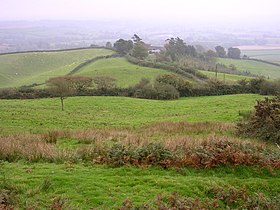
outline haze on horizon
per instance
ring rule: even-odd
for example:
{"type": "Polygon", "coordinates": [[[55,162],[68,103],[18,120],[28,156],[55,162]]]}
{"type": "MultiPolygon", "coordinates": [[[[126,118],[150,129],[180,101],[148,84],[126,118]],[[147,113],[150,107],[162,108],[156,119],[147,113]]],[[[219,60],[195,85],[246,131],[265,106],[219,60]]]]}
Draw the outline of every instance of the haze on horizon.
{"type": "Polygon", "coordinates": [[[231,0],[227,1],[223,0],[197,0],[193,1],[177,0],[170,1],[168,0],[142,0],[138,2],[129,0],[50,0],[0,0],[0,20],[4,21],[11,20],[115,20],[134,21],[132,20],[155,22],[173,22],[214,23],[234,23],[256,24],[260,23],[265,24],[271,23],[272,25],[280,22],[279,7],[280,9],[280,1],[276,0],[231,0]]]}

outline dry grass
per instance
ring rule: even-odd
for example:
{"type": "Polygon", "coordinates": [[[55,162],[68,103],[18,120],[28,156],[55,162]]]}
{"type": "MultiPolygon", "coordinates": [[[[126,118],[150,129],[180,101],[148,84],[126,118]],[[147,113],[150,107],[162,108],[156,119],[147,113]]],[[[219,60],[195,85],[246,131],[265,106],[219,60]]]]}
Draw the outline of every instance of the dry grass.
{"type": "MultiPolygon", "coordinates": [[[[190,165],[197,166],[207,166],[211,167],[221,164],[263,164],[264,160],[259,156],[258,152],[267,152],[267,145],[247,140],[237,138],[230,135],[225,136],[226,133],[232,132],[234,128],[233,124],[225,123],[194,123],[192,124],[180,122],[176,123],[163,122],[136,130],[128,129],[101,129],[77,131],[66,132],[62,131],[50,131],[41,135],[26,134],[22,135],[0,136],[0,142],[1,146],[0,151],[0,159],[10,161],[16,161],[20,159],[24,159],[28,161],[38,161],[42,160],[52,162],[70,161],[73,162],[80,161],[110,162],[109,154],[117,153],[117,158],[124,158],[124,161],[131,162],[139,164],[142,160],[147,160],[147,164],[153,163],[153,159],[142,157],[142,155],[155,153],[157,157],[164,153],[168,152],[172,153],[172,162],[169,155],[168,162],[164,162],[165,166],[172,164],[180,166],[190,165]],[[55,144],[62,139],[65,141],[74,139],[80,143],[79,147],[62,149],[55,144]],[[134,153],[134,150],[141,153],[141,161],[135,160],[135,158],[128,157],[127,153],[134,153]],[[122,146],[118,148],[114,148],[115,143],[122,146]],[[178,162],[178,158],[183,159],[178,162]],[[121,152],[117,150],[121,148],[121,152]]],[[[273,158],[273,166],[280,167],[280,158],[274,158],[274,154],[270,154],[273,158]]]]}

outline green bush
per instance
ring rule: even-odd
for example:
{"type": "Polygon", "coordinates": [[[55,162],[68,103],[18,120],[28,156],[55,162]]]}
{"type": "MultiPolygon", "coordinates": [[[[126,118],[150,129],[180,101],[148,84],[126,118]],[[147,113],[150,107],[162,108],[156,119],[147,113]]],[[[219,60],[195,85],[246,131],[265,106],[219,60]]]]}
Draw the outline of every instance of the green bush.
{"type": "Polygon", "coordinates": [[[257,101],[257,104],[255,105],[255,109],[252,113],[247,120],[245,119],[237,125],[237,130],[239,134],[245,136],[258,138],[267,141],[274,142],[280,144],[280,97],[278,96],[271,99],[267,98],[263,100],[257,101]]]}

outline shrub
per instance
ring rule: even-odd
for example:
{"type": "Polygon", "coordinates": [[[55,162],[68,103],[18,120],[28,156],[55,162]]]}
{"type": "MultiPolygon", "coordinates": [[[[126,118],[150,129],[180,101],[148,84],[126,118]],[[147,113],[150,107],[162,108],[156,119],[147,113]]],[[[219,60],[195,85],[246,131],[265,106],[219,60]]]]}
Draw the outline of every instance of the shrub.
{"type": "Polygon", "coordinates": [[[261,139],[267,141],[274,142],[280,144],[280,97],[278,96],[271,99],[267,98],[263,100],[259,100],[255,106],[255,110],[252,113],[247,120],[245,119],[241,122],[237,124],[237,131],[240,135],[253,137],[261,139]]]}
{"type": "Polygon", "coordinates": [[[169,84],[165,84],[155,83],[154,88],[155,88],[156,98],[154,99],[165,100],[171,100],[178,99],[180,95],[178,91],[177,91],[175,87],[169,84]]]}

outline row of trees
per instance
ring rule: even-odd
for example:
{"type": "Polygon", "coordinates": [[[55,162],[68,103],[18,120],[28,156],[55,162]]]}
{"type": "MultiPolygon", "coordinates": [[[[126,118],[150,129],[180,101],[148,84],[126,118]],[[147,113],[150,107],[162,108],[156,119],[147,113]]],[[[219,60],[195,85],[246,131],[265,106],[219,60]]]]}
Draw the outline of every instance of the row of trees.
{"type": "Polygon", "coordinates": [[[134,35],[132,38],[132,40],[128,40],[120,39],[115,42],[114,45],[115,50],[120,54],[123,55],[131,54],[130,55],[139,59],[143,59],[147,57],[148,57],[148,45],[143,42],[143,41],[138,35],[134,34],[134,35]]]}
{"type": "Polygon", "coordinates": [[[241,52],[239,48],[234,48],[232,47],[228,48],[227,53],[224,47],[220,46],[216,46],[215,49],[216,51],[216,55],[219,57],[224,58],[226,57],[236,59],[240,59],[241,52]]]}

